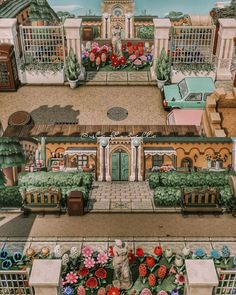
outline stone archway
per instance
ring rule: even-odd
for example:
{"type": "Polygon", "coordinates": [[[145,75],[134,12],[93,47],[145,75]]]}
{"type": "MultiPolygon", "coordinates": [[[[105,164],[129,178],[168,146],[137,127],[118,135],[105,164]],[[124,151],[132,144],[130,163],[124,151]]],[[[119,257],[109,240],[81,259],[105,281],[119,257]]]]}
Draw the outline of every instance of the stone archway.
{"type": "Polygon", "coordinates": [[[129,179],[129,156],[127,152],[123,149],[121,147],[120,149],[116,149],[111,155],[111,174],[112,181],[128,181],[129,179]]]}

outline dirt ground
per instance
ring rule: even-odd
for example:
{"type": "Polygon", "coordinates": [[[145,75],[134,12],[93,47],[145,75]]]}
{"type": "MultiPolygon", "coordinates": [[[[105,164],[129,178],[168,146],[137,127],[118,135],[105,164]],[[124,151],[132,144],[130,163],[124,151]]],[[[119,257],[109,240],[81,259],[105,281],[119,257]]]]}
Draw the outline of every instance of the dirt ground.
{"type": "Polygon", "coordinates": [[[163,110],[160,92],[156,86],[81,86],[72,91],[68,86],[24,86],[16,92],[8,93],[0,93],[0,119],[5,130],[9,116],[16,111],[23,110],[38,116],[34,117],[40,122],[45,121],[44,124],[49,123],[49,117],[57,116],[61,113],[65,122],[67,116],[69,121],[71,117],[71,108],[76,115],[80,125],[104,125],[106,124],[116,125],[117,121],[110,120],[107,116],[107,111],[113,107],[121,107],[128,110],[128,117],[124,120],[117,123],[124,125],[162,125],[166,123],[166,112],[163,110]]]}

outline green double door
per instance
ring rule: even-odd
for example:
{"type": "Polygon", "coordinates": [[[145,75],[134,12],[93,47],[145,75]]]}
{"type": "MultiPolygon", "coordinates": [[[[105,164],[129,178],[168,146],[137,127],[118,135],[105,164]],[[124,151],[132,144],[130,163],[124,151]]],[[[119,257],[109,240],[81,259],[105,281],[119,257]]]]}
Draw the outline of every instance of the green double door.
{"type": "Polygon", "coordinates": [[[112,181],[128,181],[129,179],[129,165],[128,154],[122,151],[121,151],[114,153],[112,156],[112,181]]]}

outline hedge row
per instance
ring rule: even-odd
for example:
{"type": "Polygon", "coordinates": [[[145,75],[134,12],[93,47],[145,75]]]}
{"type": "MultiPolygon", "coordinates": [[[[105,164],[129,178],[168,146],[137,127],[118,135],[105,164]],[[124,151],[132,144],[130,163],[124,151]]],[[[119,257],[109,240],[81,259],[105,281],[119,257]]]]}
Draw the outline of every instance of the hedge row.
{"type": "Polygon", "coordinates": [[[207,186],[212,187],[220,187],[228,185],[228,179],[230,175],[236,175],[236,173],[220,172],[183,172],[159,172],[161,173],[156,172],[151,174],[149,178],[149,185],[152,190],[158,187],[199,187],[207,186]]]}
{"type": "Polygon", "coordinates": [[[0,186],[0,208],[5,207],[21,207],[22,203],[22,198],[20,193],[18,187],[14,186],[15,187],[10,187],[0,186]]]}
{"type": "MultiPolygon", "coordinates": [[[[160,206],[175,207],[180,206],[181,202],[181,188],[179,187],[158,187],[155,189],[154,196],[154,202],[156,206],[160,206]]],[[[219,189],[220,195],[221,205],[227,207],[229,203],[229,202],[232,197],[229,185],[225,185],[219,189]]],[[[194,188],[192,187],[185,187],[186,190],[191,190],[194,188]]],[[[204,190],[204,187],[199,188],[204,190]]]]}
{"type": "Polygon", "coordinates": [[[85,187],[89,189],[91,189],[93,181],[93,177],[90,173],[86,173],[80,172],[82,173],[74,172],[37,172],[33,173],[20,173],[18,183],[19,187],[54,187],[58,188],[74,186],[75,187],[85,187]]]}

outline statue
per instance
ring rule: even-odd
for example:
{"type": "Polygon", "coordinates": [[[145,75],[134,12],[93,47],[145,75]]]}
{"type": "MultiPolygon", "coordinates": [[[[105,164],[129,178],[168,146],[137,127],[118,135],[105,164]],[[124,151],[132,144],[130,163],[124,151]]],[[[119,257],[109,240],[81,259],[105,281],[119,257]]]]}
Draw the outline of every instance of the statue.
{"type": "Polygon", "coordinates": [[[113,54],[114,54],[119,58],[121,58],[123,56],[122,51],[122,44],[121,33],[121,29],[119,25],[117,24],[114,28],[113,26],[112,33],[112,39],[111,41],[113,49],[113,54]]]}
{"type": "Polygon", "coordinates": [[[115,240],[115,245],[113,249],[114,255],[113,259],[114,275],[114,279],[113,283],[114,287],[118,287],[117,288],[126,290],[131,288],[132,284],[131,272],[130,271],[128,256],[128,244],[125,242],[120,241],[122,240],[115,240]]]}

